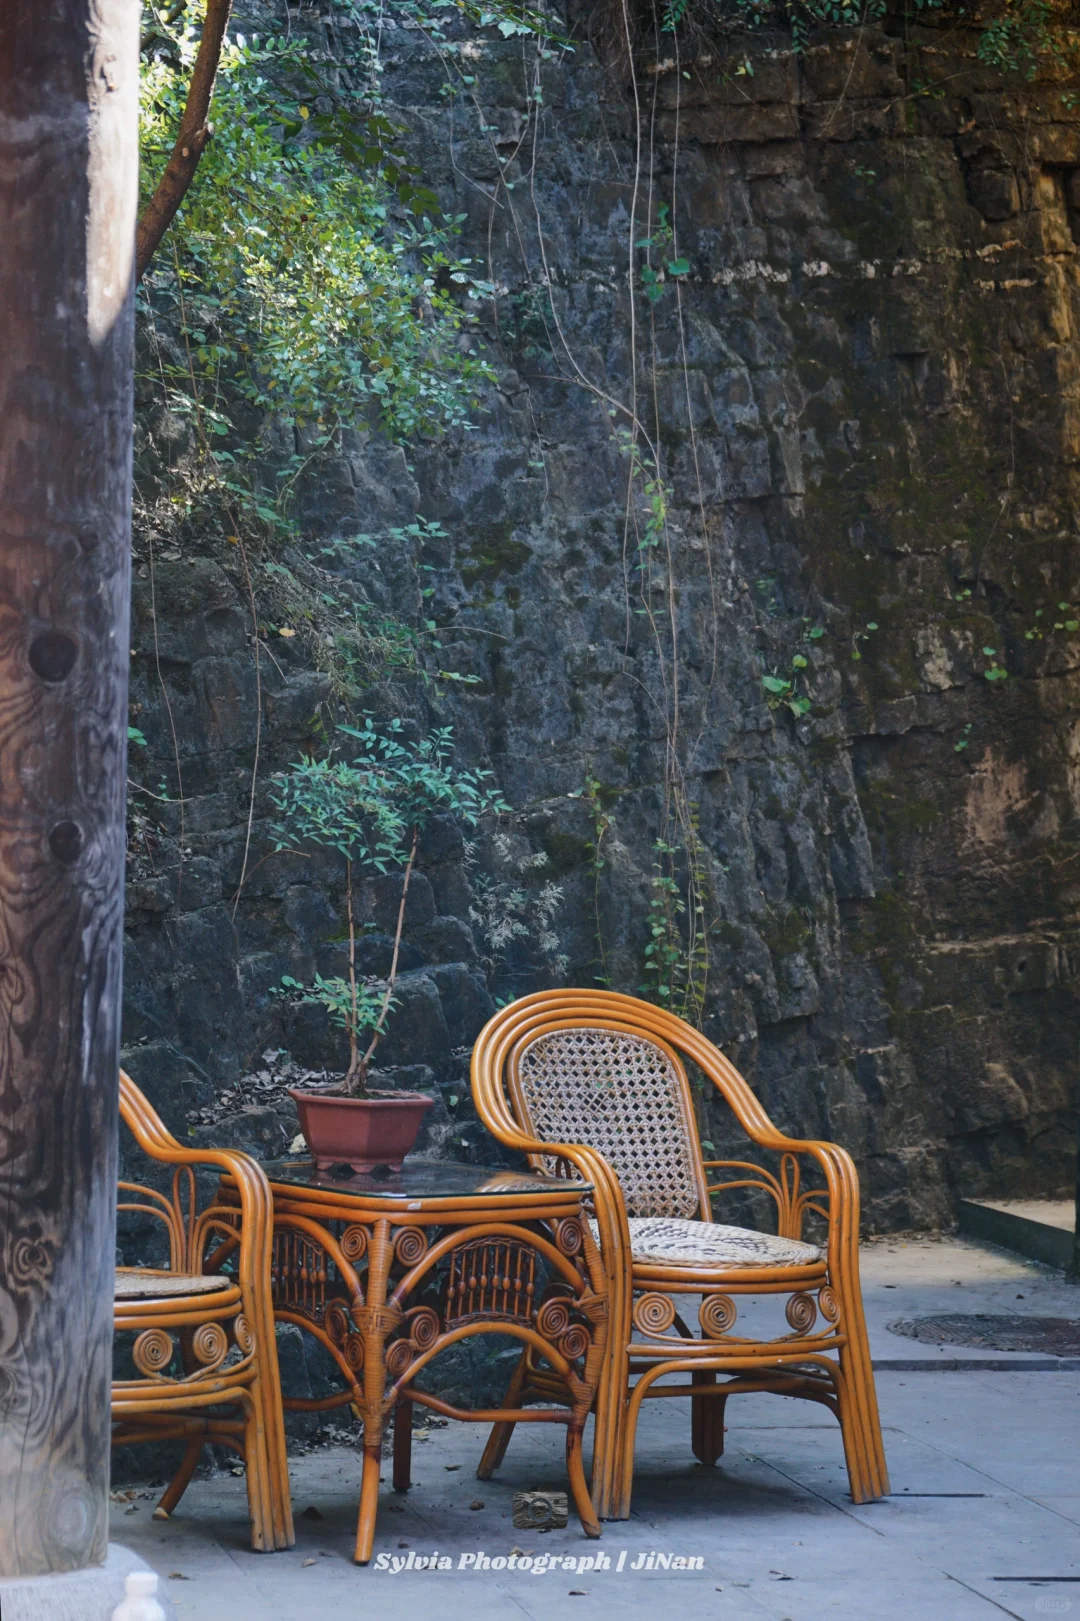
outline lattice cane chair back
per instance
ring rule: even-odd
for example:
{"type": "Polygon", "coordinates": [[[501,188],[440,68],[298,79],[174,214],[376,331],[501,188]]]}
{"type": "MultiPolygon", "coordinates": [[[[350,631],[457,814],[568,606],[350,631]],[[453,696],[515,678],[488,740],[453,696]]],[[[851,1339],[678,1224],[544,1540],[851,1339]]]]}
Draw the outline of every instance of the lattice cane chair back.
{"type": "MultiPolygon", "coordinates": [[[[525,1130],[540,1140],[583,1144],[601,1154],[616,1174],[629,1216],[709,1218],[709,1199],[688,1077],[680,1057],[668,1043],[617,1022],[561,1019],[522,1038],[509,1056],[507,1079],[514,1112],[525,1130]]],[[[553,1174],[558,1166],[553,1156],[531,1155],[533,1163],[553,1174]]]]}

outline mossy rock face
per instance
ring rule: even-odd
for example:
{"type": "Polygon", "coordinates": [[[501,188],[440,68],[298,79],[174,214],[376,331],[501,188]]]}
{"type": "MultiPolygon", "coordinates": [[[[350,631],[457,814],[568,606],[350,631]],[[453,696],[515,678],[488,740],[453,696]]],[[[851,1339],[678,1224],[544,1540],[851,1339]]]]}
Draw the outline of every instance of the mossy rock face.
{"type": "MultiPolygon", "coordinates": [[[[999,81],[973,57],[970,32],[914,31],[906,42],[867,27],[855,42],[827,35],[797,60],[779,35],[731,42],[756,68],[735,78],[703,60],[655,74],[654,174],[690,269],[638,304],[632,343],[625,269],[636,142],[625,86],[582,39],[572,58],[540,65],[542,104],[522,75],[521,41],[470,41],[468,97],[453,105],[440,56],[416,30],[389,30],[387,71],[410,155],[464,229],[459,249],[504,289],[479,330],[499,377],[467,434],[396,450],[368,433],[302,495],[304,532],[327,540],[423,518],[433,527],[409,545],[381,532],[355,582],[381,614],[438,625],[432,667],[409,687],[380,672],[368,705],[417,729],[452,723],[461,759],[491,771],[516,814],[493,831],[430,844],[403,947],[409,982],[391,1060],[430,1072],[446,1104],[437,1151],[485,1161],[494,1153],[469,1105],[468,1047],[492,1002],[558,983],[640,990],[659,867],[687,903],[686,838],[669,861],[655,849],[676,798],[694,817],[703,908],[700,1020],[787,1130],[844,1141],[858,1160],[870,1226],[919,1226],[949,1219],[957,1191],[1013,1196],[1064,1189],[1071,1169],[1080,951],[1080,806],[1073,741],[1080,712],[1080,636],[1053,625],[1080,618],[1080,418],[1074,398],[1080,351],[1071,299],[1080,224],[1080,115],[1050,82],[999,81]],[[651,505],[596,391],[637,407],[660,451],[668,531],[650,546],[651,505]],[[494,945],[483,912],[492,887],[526,932],[494,945]],[[546,956],[534,902],[543,882],[559,888],[546,956]]],[[[325,738],[329,684],[280,636],[261,642],[257,682],[246,587],[236,551],[215,532],[193,536],[190,556],[154,561],[138,534],[132,670],[133,778],[124,1057],[182,1137],[188,1113],[293,1041],[301,1062],[339,1050],[326,1021],[286,1019],[276,987],[342,961],[344,874],[273,852],[267,778],[325,738]]],[[[361,965],[382,973],[392,932],[385,899],[366,913],[361,965]]],[[[284,20],[283,0],[237,1],[237,27],[284,20]]],[[[706,1134],[737,1159],[745,1148],[710,1100],[706,1134]]],[[[446,1377],[475,1396],[488,1376],[481,1352],[446,1377]]]]}
{"type": "Polygon", "coordinates": [[[580,874],[587,866],[591,857],[595,852],[595,842],[567,831],[554,830],[544,833],[542,844],[551,864],[551,870],[555,875],[580,874]]]}
{"type": "Polygon", "coordinates": [[[462,583],[471,591],[478,585],[489,589],[504,581],[506,576],[517,575],[533,555],[525,542],[511,539],[498,540],[489,538],[472,549],[466,549],[463,553],[460,568],[462,583]]]}

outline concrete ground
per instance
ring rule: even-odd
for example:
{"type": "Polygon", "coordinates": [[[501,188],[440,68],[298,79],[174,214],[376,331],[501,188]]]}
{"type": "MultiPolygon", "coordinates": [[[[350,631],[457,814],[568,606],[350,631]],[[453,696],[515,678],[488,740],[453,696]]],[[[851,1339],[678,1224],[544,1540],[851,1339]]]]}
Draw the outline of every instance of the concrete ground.
{"type": "Polygon", "coordinates": [[[600,1543],[587,1543],[572,1519],[566,1530],[540,1534],[512,1530],[512,1493],[563,1486],[560,1435],[547,1426],[519,1427],[497,1480],[480,1484],[473,1476],[485,1430],[471,1425],[431,1426],[414,1447],[414,1487],[403,1497],[384,1487],[375,1548],[389,1560],[440,1553],[453,1561],[450,1570],[359,1569],[351,1561],[360,1460],[349,1445],[316,1451],[291,1462],[298,1545],[284,1555],[256,1556],[247,1549],[243,1482],[227,1474],[194,1482],[171,1522],[153,1522],[151,1496],[114,1508],[113,1534],[159,1570],[182,1621],[298,1621],[320,1617],[408,1619],[429,1608],[450,1621],[505,1617],[618,1621],[676,1610],[683,1621],[913,1621],[982,1621],[1080,1614],[1080,1360],[934,1348],[887,1332],[891,1320],[948,1311],[1080,1317],[1080,1289],[1050,1271],[962,1240],[890,1239],[866,1246],[862,1271],[892,1485],[891,1498],[859,1509],[848,1500],[838,1428],[818,1407],[774,1397],[742,1397],[729,1403],[727,1451],[715,1470],[697,1466],[689,1449],[689,1405],[673,1401],[648,1403],[639,1433],[633,1514],[626,1523],[607,1524],[600,1543]],[[563,1562],[543,1573],[460,1567],[462,1555],[508,1556],[514,1550],[563,1562]],[[650,1553],[703,1560],[699,1571],[632,1567],[650,1553]],[[565,1565],[603,1554],[611,1569],[565,1565]]]}

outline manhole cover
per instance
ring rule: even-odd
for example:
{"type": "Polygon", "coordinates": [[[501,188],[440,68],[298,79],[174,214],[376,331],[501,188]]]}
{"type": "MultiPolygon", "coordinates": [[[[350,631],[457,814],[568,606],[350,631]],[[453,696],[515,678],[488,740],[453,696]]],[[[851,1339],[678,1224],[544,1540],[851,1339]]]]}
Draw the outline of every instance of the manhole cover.
{"type": "Polygon", "coordinates": [[[929,1344],[974,1347],[991,1350],[1018,1352],[1035,1352],[1054,1355],[1080,1355],[1080,1321],[1054,1317],[1032,1317],[997,1315],[973,1315],[950,1314],[890,1322],[888,1331],[929,1344]]]}

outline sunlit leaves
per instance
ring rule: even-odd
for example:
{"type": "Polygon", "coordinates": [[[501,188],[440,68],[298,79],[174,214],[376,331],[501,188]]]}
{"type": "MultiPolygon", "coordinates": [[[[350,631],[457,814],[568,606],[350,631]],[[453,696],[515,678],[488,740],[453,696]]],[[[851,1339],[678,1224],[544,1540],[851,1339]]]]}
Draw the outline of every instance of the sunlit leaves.
{"type": "MultiPolygon", "coordinates": [[[[453,259],[453,223],[408,212],[399,203],[408,178],[393,151],[395,131],[384,119],[318,112],[295,87],[310,85],[310,65],[301,42],[242,40],[238,35],[223,50],[212,114],[214,133],[184,204],[142,287],[147,311],[179,332],[182,348],[171,371],[177,388],[200,395],[213,394],[222,375],[250,405],[313,424],[352,418],[373,405],[385,427],[400,436],[467,424],[478,388],[489,374],[483,360],[458,346],[475,286],[468,264],[453,259]]],[[[173,29],[173,48],[144,60],[142,91],[142,155],[147,187],[165,164],[178,124],[198,38],[190,24],[173,29]]],[[[228,434],[230,418],[221,410],[210,431],[228,434]]]]}

